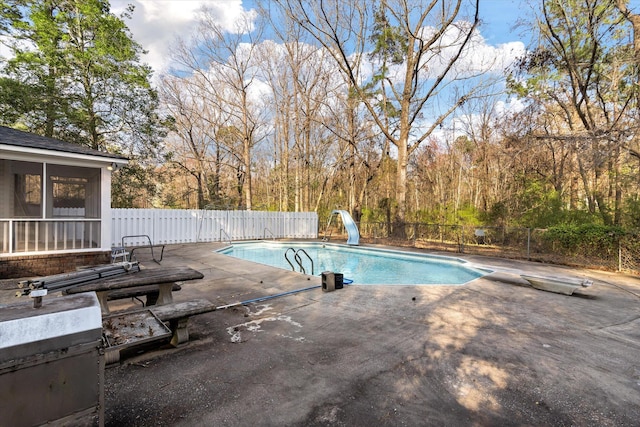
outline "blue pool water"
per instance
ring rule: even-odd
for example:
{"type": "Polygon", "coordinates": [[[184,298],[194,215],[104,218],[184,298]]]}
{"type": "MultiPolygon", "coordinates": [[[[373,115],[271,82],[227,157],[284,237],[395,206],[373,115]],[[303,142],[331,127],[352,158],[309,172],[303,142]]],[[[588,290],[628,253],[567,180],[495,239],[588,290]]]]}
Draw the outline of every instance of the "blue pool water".
{"type": "MultiPolygon", "coordinates": [[[[378,284],[401,285],[436,284],[463,284],[487,274],[489,272],[470,267],[460,259],[380,249],[356,247],[325,243],[306,243],[242,242],[218,251],[230,256],[275,267],[291,270],[291,266],[287,262],[284,255],[288,249],[289,258],[295,267],[296,271],[300,270],[294,259],[294,252],[303,248],[314,261],[314,274],[318,275],[325,270],[343,274],[345,279],[352,279],[354,284],[378,284]]],[[[311,275],[311,262],[300,250],[299,255],[306,273],[311,275]]]]}

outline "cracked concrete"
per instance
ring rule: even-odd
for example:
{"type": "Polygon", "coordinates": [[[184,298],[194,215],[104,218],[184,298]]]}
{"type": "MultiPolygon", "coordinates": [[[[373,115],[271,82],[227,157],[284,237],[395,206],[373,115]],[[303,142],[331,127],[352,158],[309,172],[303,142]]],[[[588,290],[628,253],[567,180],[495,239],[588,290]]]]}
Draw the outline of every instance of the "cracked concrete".
{"type": "MultiPolygon", "coordinates": [[[[461,286],[349,286],[328,294],[316,289],[246,306],[236,306],[193,317],[190,321],[190,343],[176,349],[151,349],[123,360],[121,364],[106,371],[106,426],[195,425],[321,426],[416,425],[561,425],[636,426],[640,417],[640,279],[626,275],[475,256],[464,257],[475,264],[498,269],[497,273],[461,286]],[[517,277],[519,273],[559,276],[566,275],[593,280],[594,285],[568,296],[533,289],[517,277]]],[[[229,258],[212,252],[217,244],[168,245],[162,266],[186,265],[205,273],[203,281],[185,283],[175,299],[207,298],[218,306],[320,284],[320,279],[229,258]]]]}

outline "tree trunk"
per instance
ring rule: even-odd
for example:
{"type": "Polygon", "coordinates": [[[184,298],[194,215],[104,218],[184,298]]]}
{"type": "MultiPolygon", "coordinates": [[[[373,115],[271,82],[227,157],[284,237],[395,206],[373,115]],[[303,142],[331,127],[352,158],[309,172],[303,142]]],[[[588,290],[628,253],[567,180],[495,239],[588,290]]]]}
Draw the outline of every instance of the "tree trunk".
{"type": "Polygon", "coordinates": [[[203,181],[203,173],[201,172],[197,172],[196,176],[197,184],[197,204],[196,209],[202,209],[205,204],[204,200],[203,181]]]}
{"type": "Polygon", "coordinates": [[[394,222],[394,236],[400,238],[405,238],[406,234],[405,230],[406,216],[407,200],[406,202],[407,186],[408,146],[407,146],[408,136],[406,135],[401,137],[399,143],[397,144],[398,160],[396,175],[396,199],[397,205],[394,222]]]}
{"type": "Polygon", "coordinates": [[[252,208],[252,187],[251,164],[251,145],[249,139],[245,137],[244,139],[243,156],[243,160],[245,168],[244,179],[242,189],[244,195],[245,209],[250,211],[252,208]]]}

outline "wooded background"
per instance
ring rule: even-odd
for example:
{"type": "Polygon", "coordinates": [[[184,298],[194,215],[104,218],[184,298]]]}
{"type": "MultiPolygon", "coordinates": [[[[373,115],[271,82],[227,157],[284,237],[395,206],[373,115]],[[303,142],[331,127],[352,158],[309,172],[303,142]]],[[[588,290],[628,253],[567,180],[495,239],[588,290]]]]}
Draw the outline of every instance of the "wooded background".
{"type": "Polygon", "coordinates": [[[336,207],[348,210],[359,223],[383,224],[389,237],[411,239],[408,224],[428,224],[545,229],[568,245],[576,241],[590,244],[607,236],[614,243],[634,235],[640,224],[640,150],[638,132],[640,105],[640,15],[629,9],[627,0],[533,0],[513,28],[528,35],[529,46],[509,64],[494,56],[477,57],[482,27],[482,0],[432,1],[387,0],[343,1],[276,0],[257,2],[258,8],[238,21],[233,32],[220,27],[212,10],[202,9],[194,34],[186,34],[172,46],[172,67],[152,79],[152,70],[139,60],[143,49],[132,37],[125,23],[136,12],[132,7],[119,17],[110,12],[109,2],[100,0],[0,0],[0,36],[11,54],[3,63],[0,79],[0,124],[130,156],[131,164],[114,174],[113,207],[316,211],[323,222],[336,207]]]}

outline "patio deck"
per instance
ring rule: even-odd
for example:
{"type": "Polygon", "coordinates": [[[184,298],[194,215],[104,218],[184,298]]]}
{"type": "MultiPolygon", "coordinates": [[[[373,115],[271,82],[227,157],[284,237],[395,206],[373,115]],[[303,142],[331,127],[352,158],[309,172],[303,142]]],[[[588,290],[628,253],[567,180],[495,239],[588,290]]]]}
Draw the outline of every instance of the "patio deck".
{"type": "MultiPolygon", "coordinates": [[[[473,256],[462,256],[476,264],[503,269],[500,273],[460,286],[348,286],[334,292],[308,291],[259,303],[199,315],[191,319],[190,342],[180,348],[151,351],[130,358],[106,371],[106,425],[305,425],[637,425],[640,414],[640,279],[624,275],[473,256]],[[570,296],[535,290],[516,279],[519,272],[531,274],[568,275],[594,280],[594,285],[570,296]]],[[[218,306],[320,284],[320,278],[257,265],[211,252],[220,243],[168,245],[162,266],[187,266],[204,273],[204,279],[176,294],[176,299],[206,298],[218,306]]],[[[140,260],[146,267],[155,268],[155,262],[140,260]]]]}

